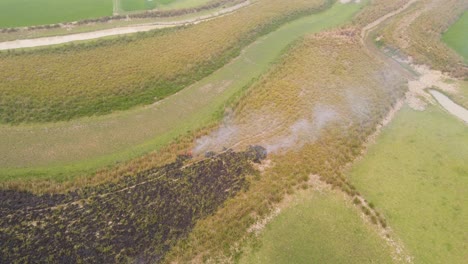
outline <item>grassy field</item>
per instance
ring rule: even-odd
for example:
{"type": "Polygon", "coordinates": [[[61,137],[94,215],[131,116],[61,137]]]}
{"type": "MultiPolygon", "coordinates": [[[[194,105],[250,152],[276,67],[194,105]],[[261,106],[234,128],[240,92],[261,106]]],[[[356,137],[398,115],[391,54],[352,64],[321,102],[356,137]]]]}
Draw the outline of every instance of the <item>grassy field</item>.
{"type": "Polygon", "coordinates": [[[81,19],[94,18],[112,15],[112,0],[0,0],[0,28],[16,27],[49,24],[81,20],[81,19]]]}
{"type": "Polygon", "coordinates": [[[147,10],[153,9],[157,6],[160,1],[138,0],[120,0],[121,9],[125,11],[147,10]]]}
{"type": "Polygon", "coordinates": [[[462,56],[463,56],[466,62],[468,62],[468,37],[466,33],[468,30],[468,12],[465,11],[464,13],[455,24],[452,25],[449,29],[443,36],[443,41],[450,47],[456,51],[462,56]]]}
{"type": "Polygon", "coordinates": [[[252,249],[246,250],[246,254],[241,257],[239,263],[243,264],[268,263],[293,263],[297,264],[305,263],[393,263],[390,252],[385,243],[371,226],[367,225],[360,217],[357,209],[353,208],[350,202],[345,201],[342,195],[331,191],[325,191],[319,192],[311,190],[296,193],[293,199],[287,207],[264,228],[252,249]]]}
{"type": "Polygon", "coordinates": [[[292,2],[260,0],[254,5],[241,9],[230,15],[195,25],[173,29],[157,31],[79,45],[70,44],[56,49],[41,49],[28,52],[18,51],[0,54],[0,115],[0,123],[38,122],[68,120],[82,116],[105,114],[118,110],[125,110],[138,105],[150,104],[176,92],[212,73],[238,55],[242,48],[251,43],[258,37],[276,29],[283,23],[314,12],[328,6],[326,0],[296,0],[292,2]]]}
{"type": "Polygon", "coordinates": [[[459,92],[457,95],[453,96],[448,95],[455,101],[455,102],[464,107],[467,109],[468,109],[468,81],[461,81],[460,84],[459,92]]]}
{"type": "Polygon", "coordinates": [[[173,9],[190,8],[195,7],[209,2],[213,0],[120,0],[121,6],[124,11],[148,10],[151,9],[166,10],[173,9]]]}
{"type": "Polygon", "coordinates": [[[468,167],[466,162],[468,158],[468,139],[467,126],[438,107],[431,106],[425,112],[417,112],[405,107],[378,139],[377,144],[371,147],[365,158],[356,164],[349,175],[351,180],[363,194],[382,210],[390,225],[403,241],[414,258],[414,263],[466,263],[467,217],[466,190],[468,186],[468,167]]]}
{"type": "Polygon", "coordinates": [[[304,34],[315,32],[338,25],[350,19],[359,9],[359,5],[345,5],[337,4],[329,10],[297,20],[262,38],[246,49],[239,58],[195,85],[183,90],[175,96],[171,96],[159,104],[148,107],[113,114],[101,117],[96,117],[44,126],[38,125],[0,126],[0,148],[6,150],[0,153],[0,180],[4,180],[43,178],[47,179],[66,180],[76,176],[78,172],[91,170],[135,157],[156,149],[189,131],[194,131],[213,121],[213,114],[224,106],[227,100],[240,91],[254,79],[267,70],[285,47],[304,34]]]}

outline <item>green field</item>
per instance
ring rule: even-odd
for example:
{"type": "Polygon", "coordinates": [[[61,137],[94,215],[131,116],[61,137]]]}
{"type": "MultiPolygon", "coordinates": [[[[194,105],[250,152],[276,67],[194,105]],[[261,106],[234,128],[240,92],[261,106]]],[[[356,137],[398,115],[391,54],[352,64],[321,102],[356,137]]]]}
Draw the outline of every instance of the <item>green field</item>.
{"type": "Polygon", "coordinates": [[[444,34],[442,39],[446,44],[457,52],[464,57],[466,63],[468,60],[468,12],[465,11],[458,21],[450,27],[448,31],[444,34]]]}
{"type": "Polygon", "coordinates": [[[226,101],[266,70],[289,44],[301,36],[339,25],[352,18],[362,5],[347,5],[337,4],[328,10],[302,18],[286,25],[264,37],[245,49],[241,57],[194,85],[184,89],[175,96],[169,97],[159,104],[151,106],[104,116],[87,118],[70,122],[61,122],[51,125],[38,125],[0,126],[0,149],[6,150],[0,153],[0,181],[22,178],[43,178],[65,180],[84,170],[91,170],[135,157],[154,150],[179,136],[202,127],[213,120],[213,114],[225,105],[226,101]],[[214,90],[220,93],[210,92],[214,90]]]}
{"type": "Polygon", "coordinates": [[[38,25],[75,21],[90,18],[94,18],[112,15],[112,0],[0,0],[0,28],[16,27],[38,25]]]}
{"type": "Polygon", "coordinates": [[[245,255],[241,257],[240,263],[250,264],[257,263],[293,263],[297,264],[302,263],[392,263],[390,250],[372,227],[365,224],[359,216],[359,211],[344,200],[342,195],[328,191],[323,192],[305,191],[297,194],[290,206],[283,211],[265,227],[261,234],[258,242],[254,244],[253,249],[249,249],[245,255]]]}
{"type": "Polygon", "coordinates": [[[189,8],[195,7],[209,2],[212,0],[120,0],[121,8],[125,11],[149,10],[151,9],[166,10],[172,9],[189,8]]]}
{"type": "Polygon", "coordinates": [[[390,226],[403,241],[410,254],[414,256],[414,263],[466,263],[468,214],[467,210],[468,166],[468,127],[438,107],[431,106],[424,112],[413,111],[407,107],[402,110],[391,124],[383,131],[376,144],[370,148],[364,159],[357,163],[350,173],[351,180],[363,194],[369,200],[384,214],[390,226]]]}

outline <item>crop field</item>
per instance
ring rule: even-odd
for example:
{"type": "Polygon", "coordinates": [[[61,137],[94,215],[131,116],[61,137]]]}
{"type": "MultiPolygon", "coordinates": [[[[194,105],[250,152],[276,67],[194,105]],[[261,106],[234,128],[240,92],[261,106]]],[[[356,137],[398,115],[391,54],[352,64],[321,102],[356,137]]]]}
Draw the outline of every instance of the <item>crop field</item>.
{"type": "Polygon", "coordinates": [[[286,2],[277,0],[271,1],[262,0],[255,4],[242,9],[231,15],[199,24],[175,29],[165,30],[88,44],[51,49],[42,49],[35,51],[6,53],[0,54],[0,94],[0,123],[38,122],[68,120],[78,117],[109,113],[116,110],[124,110],[142,104],[150,104],[176,92],[212,73],[230,60],[238,55],[241,49],[252,42],[258,37],[275,29],[286,22],[328,6],[324,0],[286,2]]]}
{"type": "Polygon", "coordinates": [[[21,1],[15,0],[0,0],[0,28],[19,27],[36,25],[51,24],[63,22],[77,21],[78,20],[112,15],[112,0],[25,0],[21,1]]]}
{"type": "Polygon", "coordinates": [[[171,9],[190,8],[204,4],[214,0],[119,0],[121,8],[125,11],[147,10],[151,9],[166,10],[171,9]]]}
{"type": "Polygon", "coordinates": [[[245,264],[268,263],[298,263],[370,263],[394,263],[389,250],[374,230],[363,222],[358,215],[359,211],[353,208],[351,204],[346,202],[337,192],[308,190],[298,192],[287,208],[282,210],[278,216],[266,225],[260,236],[249,253],[242,256],[239,263],[245,264]]]}
{"type": "Polygon", "coordinates": [[[384,130],[376,145],[371,147],[365,158],[354,166],[349,175],[352,183],[382,211],[391,226],[407,246],[414,258],[414,263],[464,263],[466,259],[466,227],[468,216],[466,205],[466,195],[468,168],[466,161],[468,157],[468,136],[466,125],[444,112],[437,107],[432,106],[423,112],[418,112],[405,107],[389,127],[384,130]]]}
{"type": "Polygon", "coordinates": [[[111,114],[106,116],[59,123],[51,125],[32,125],[0,126],[0,148],[8,150],[0,154],[1,181],[38,178],[43,179],[68,180],[80,173],[132,158],[157,149],[189,131],[195,131],[213,122],[213,114],[219,118],[219,109],[223,108],[228,101],[267,69],[290,43],[307,33],[311,33],[342,24],[351,18],[359,9],[359,5],[350,6],[337,4],[327,11],[307,16],[286,25],[257,41],[243,51],[240,57],[196,84],[182,90],[175,96],[168,97],[159,104],[149,107],[111,114]],[[231,75],[235,72],[236,76],[231,75]]]}
{"type": "Polygon", "coordinates": [[[468,61],[468,37],[466,33],[468,29],[468,12],[465,11],[456,23],[451,26],[448,31],[444,33],[443,38],[444,42],[450,47],[460,54],[460,55],[464,57],[465,61],[468,61]]]}

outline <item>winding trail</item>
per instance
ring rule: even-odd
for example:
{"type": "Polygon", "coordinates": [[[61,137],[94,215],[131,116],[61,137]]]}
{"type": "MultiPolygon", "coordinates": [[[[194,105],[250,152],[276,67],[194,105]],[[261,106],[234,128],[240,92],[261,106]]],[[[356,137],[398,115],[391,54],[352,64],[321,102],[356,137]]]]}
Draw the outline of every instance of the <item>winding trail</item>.
{"type": "Polygon", "coordinates": [[[410,1],[400,8],[392,12],[391,12],[369,24],[362,28],[361,35],[361,39],[364,45],[365,40],[368,39],[368,36],[371,31],[375,29],[384,22],[390,18],[391,18],[401,13],[406,10],[412,5],[418,1],[419,0],[412,0],[410,1]]]}
{"type": "MultiPolygon", "coordinates": [[[[66,35],[57,36],[15,40],[13,41],[0,42],[0,50],[7,50],[25,48],[29,48],[53,45],[62,44],[77,41],[82,41],[96,39],[106,37],[143,32],[151,31],[151,30],[195,24],[217,18],[234,12],[241,8],[245,7],[251,4],[250,0],[234,6],[225,8],[224,8],[219,11],[206,15],[190,19],[181,20],[177,21],[165,22],[150,23],[138,25],[114,28],[110,29],[66,35]]],[[[114,4],[114,13],[116,12],[114,4]]]]}

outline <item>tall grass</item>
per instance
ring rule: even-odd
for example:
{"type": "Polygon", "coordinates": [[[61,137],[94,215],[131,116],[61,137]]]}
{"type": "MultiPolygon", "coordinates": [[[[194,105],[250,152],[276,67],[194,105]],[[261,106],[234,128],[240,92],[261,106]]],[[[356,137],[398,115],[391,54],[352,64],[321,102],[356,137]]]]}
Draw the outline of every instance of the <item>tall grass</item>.
{"type": "Polygon", "coordinates": [[[158,31],[105,41],[98,41],[90,44],[78,45],[71,44],[64,47],[31,51],[16,51],[0,55],[0,123],[37,122],[67,120],[77,117],[108,113],[117,110],[124,110],[137,105],[153,103],[208,75],[238,55],[241,49],[262,35],[271,31],[288,21],[328,6],[332,2],[327,0],[295,0],[286,2],[278,0],[259,0],[254,4],[228,16],[196,25],[169,30],[158,31]]]}
{"type": "Polygon", "coordinates": [[[394,11],[403,6],[411,0],[395,0],[391,1],[385,0],[374,0],[371,5],[365,8],[362,12],[357,15],[353,21],[355,25],[360,26],[364,26],[368,24],[393,11],[394,11]]]}
{"type": "MultiPolygon", "coordinates": [[[[352,195],[359,194],[343,174],[343,168],[360,154],[367,136],[374,132],[376,125],[383,117],[392,105],[402,94],[402,81],[397,74],[367,55],[352,31],[346,30],[308,37],[293,47],[276,68],[250,88],[249,92],[234,110],[234,123],[250,123],[253,130],[262,119],[272,122],[271,116],[283,119],[283,128],[271,135],[267,130],[262,136],[253,140],[268,143],[271,137],[276,140],[291,133],[288,127],[303,118],[310,118],[310,111],[314,105],[326,105],[334,109],[340,117],[337,122],[331,122],[322,129],[315,138],[311,138],[301,146],[297,144],[281,152],[269,153],[273,166],[265,170],[263,174],[250,182],[249,189],[227,202],[215,215],[199,222],[189,237],[178,245],[168,256],[166,263],[185,263],[190,261],[203,262],[207,261],[218,262],[228,259],[233,260],[241,255],[242,241],[247,236],[246,230],[259,219],[266,216],[271,210],[286,194],[294,192],[295,188],[308,181],[311,174],[320,175],[323,180],[352,195]],[[349,101],[348,94],[355,94],[354,100],[349,101]],[[264,112],[263,118],[258,118],[258,112],[264,112]]],[[[312,123],[321,122],[317,119],[312,119],[312,123]]]]}
{"type": "Polygon", "coordinates": [[[409,11],[404,13],[383,29],[383,41],[388,45],[394,48],[399,49],[405,54],[413,57],[416,63],[430,65],[435,69],[450,73],[453,77],[466,78],[468,71],[462,57],[445,45],[441,40],[442,35],[458,18],[468,7],[467,2],[462,0],[450,0],[446,1],[442,0],[432,1],[427,0],[416,3],[409,11]]]}

